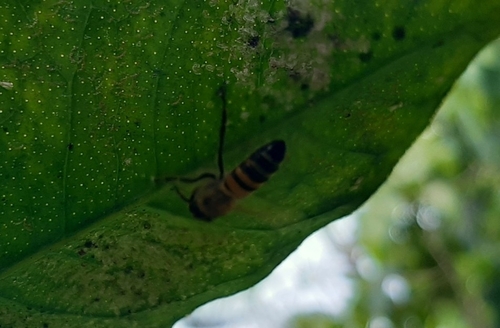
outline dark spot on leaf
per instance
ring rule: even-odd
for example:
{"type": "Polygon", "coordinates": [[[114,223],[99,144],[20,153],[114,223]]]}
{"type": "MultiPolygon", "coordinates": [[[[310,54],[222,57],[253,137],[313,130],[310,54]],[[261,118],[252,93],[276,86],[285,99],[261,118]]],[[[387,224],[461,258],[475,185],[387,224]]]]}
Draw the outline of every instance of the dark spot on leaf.
{"type": "Polygon", "coordinates": [[[253,35],[255,36],[251,36],[248,41],[248,45],[253,48],[257,47],[258,46],[260,41],[260,37],[257,35],[253,35]]]}
{"type": "Polygon", "coordinates": [[[43,328],[48,328],[49,326],[49,324],[44,322],[43,325],[42,323],[43,328]]]}
{"type": "Polygon", "coordinates": [[[100,300],[101,299],[97,297],[93,299],[93,302],[99,302],[100,300]]]}
{"type": "Polygon", "coordinates": [[[304,91],[308,90],[310,86],[309,85],[308,83],[302,83],[300,87],[301,90],[304,91]]]}
{"type": "Polygon", "coordinates": [[[166,75],[164,71],[160,69],[154,69],[152,70],[153,74],[154,75],[152,76],[156,78],[161,77],[166,75]]]}
{"type": "Polygon", "coordinates": [[[406,36],[406,32],[404,27],[402,26],[395,26],[393,30],[392,35],[394,39],[394,40],[399,41],[404,40],[406,36]]]}
{"type": "Polygon", "coordinates": [[[71,143],[69,143],[67,147],[69,151],[72,151],[74,147],[75,146],[71,143]]]}
{"type": "Polygon", "coordinates": [[[7,127],[3,126],[5,127],[2,127],[2,128],[4,132],[8,132],[9,131],[7,127]]]}
{"type": "Polygon", "coordinates": [[[301,79],[301,74],[295,70],[291,69],[288,72],[288,76],[293,80],[297,82],[301,79]]]}
{"type": "Polygon", "coordinates": [[[344,117],[347,118],[351,117],[351,113],[349,112],[348,112],[344,114],[344,117]]]}
{"type": "Polygon", "coordinates": [[[344,44],[338,34],[332,34],[328,36],[329,40],[331,40],[331,41],[333,45],[336,49],[341,49],[344,45],[344,44]]]}
{"type": "Polygon", "coordinates": [[[87,248],[97,248],[97,245],[92,242],[93,241],[88,240],[84,243],[84,247],[87,248]]]}
{"type": "Polygon", "coordinates": [[[144,222],[143,224],[143,228],[147,230],[149,230],[151,228],[151,224],[148,222],[144,222]]]}
{"type": "Polygon", "coordinates": [[[373,32],[371,36],[372,40],[377,41],[381,39],[381,33],[377,31],[378,32],[373,32]]]}
{"type": "Polygon", "coordinates": [[[440,39],[442,40],[439,40],[435,43],[434,43],[432,47],[434,48],[438,48],[444,45],[444,40],[440,39]]]}
{"type": "Polygon", "coordinates": [[[314,25],[314,22],[312,18],[309,14],[305,14],[288,6],[287,11],[288,11],[287,15],[288,25],[285,30],[290,32],[294,38],[298,38],[303,37],[309,34],[312,29],[314,25]]]}
{"type": "Polygon", "coordinates": [[[276,17],[273,17],[269,16],[265,23],[268,24],[275,24],[276,22],[276,17]]]}
{"type": "Polygon", "coordinates": [[[83,249],[81,249],[76,253],[80,256],[84,256],[86,253],[87,252],[83,249]]]}
{"type": "Polygon", "coordinates": [[[371,60],[373,56],[373,52],[371,50],[365,53],[360,53],[359,55],[359,59],[362,61],[360,62],[365,62],[365,63],[370,61],[371,60]]]}
{"type": "Polygon", "coordinates": [[[234,15],[233,17],[232,15],[228,17],[227,19],[227,23],[228,25],[232,25],[236,22],[235,21],[234,15]]]}
{"type": "Polygon", "coordinates": [[[266,116],[264,115],[260,115],[259,117],[259,121],[260,123],[264,123],[266,120],[266,116]]]}

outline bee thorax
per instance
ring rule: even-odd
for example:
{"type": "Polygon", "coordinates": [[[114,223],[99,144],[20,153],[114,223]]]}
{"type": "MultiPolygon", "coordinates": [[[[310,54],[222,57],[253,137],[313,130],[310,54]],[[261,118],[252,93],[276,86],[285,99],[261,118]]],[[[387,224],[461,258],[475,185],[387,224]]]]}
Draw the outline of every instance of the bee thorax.
{"type": "Polygon", "coordinates": [[[194,216],[201,219],[210,220],[226,214],[232,209],[235,199],[224,192],[221,181],[214,181],[195,190],[192,196],[190,204],[190,209],[194,216]]]}

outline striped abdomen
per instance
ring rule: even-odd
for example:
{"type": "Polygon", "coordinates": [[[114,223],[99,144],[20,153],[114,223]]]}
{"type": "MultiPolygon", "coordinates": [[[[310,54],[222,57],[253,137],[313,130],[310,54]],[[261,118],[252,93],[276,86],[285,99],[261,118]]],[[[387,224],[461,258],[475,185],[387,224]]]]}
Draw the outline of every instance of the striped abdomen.
{"type": "Polygon", "coordinates": [[[245,197],[257,189],[270,178],[271,175],[278,170],[280,164],[284,158],[286,150],[285,142],[282,140],[275,140],[261,147],[252,154],[228,175],[224,178],[223,185],[233,198],[240,199],[245,197]]]}

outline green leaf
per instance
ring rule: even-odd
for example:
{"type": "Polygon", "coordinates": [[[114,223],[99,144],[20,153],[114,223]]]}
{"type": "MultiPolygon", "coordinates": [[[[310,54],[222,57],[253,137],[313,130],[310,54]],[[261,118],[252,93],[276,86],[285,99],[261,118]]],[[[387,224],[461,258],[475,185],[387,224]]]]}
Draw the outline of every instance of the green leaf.
{"type": "MultiPolygon", "coordinates": [[[[141,327],[169,325],[204,302],[247,288],[263,278],[312,232],[359,207],[383,182],[397,161],[428,122],[447,91],[478,50],[500,33],[497,15],[500,3],[464,1],[454,3],[426,1],[407,8],[398,3],[306,2],[257,1],[225,2],[141,1],[112,4],[102,1],[10,1],[0,6],[0,134],[0,275],[0,326],[141,327]],[[211,223],[195,221],[170,185],[155,186],[154,177],[193,175],[202,172],[217,172],[215,158],[218,147],[222,102],[216,91],[226,83],[229,121],[224,156],[226,169],[232,169],[258,147],[273,139],[285,139],[288,153],[281,169],[266,185],[240,203],[238,210],[211,223]]],[[[182,192],[189,193],[193,186],[181,185],[182,192]]]]}

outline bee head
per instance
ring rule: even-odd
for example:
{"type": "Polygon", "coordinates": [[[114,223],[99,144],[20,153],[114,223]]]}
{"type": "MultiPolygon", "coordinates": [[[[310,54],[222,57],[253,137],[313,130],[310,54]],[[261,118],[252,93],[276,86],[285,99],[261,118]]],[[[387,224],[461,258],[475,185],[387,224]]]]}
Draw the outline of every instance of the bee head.
{"type": "Polygon", "coordinates": [[[200,209],[195,199],[196,189],[191,196],[189,202],[189,209],[193,216],[198,219],[205,221],[211,221],[211,219],[204,214],[200,209]]]}

